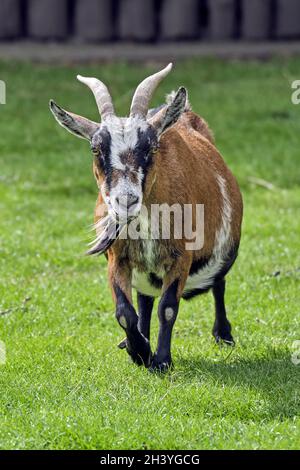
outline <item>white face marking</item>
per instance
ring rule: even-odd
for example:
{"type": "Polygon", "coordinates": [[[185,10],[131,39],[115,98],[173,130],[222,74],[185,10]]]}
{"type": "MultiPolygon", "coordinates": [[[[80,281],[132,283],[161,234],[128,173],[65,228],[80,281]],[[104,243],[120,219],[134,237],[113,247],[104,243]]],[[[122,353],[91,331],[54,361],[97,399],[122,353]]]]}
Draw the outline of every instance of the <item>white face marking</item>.
{"type": "Polygon", "coordinates": [[[165,317],[166,321],[171,321],[174,316],[174,310],[172,308],[168,307],[165,310],[165,317]]]}
{"type": "Polygon", "coordinates": [[[126,329],[127,328],[127,324],[125,316],[120,316],[119,321],[119,323],[122,327],[126,329]]]}
{"type": "Polygon", "coordinates": [[[226,181],[221,175],[217,174],[216,177],[218,185],[219,186],[223,201],[221,224],[219,229],[216,234],[213,253],[207,265],[197,273],[194,274],[188,277],[184,290],[186,292],[196,289],[201,288],[205,289],[211,286],[212,281],[216,275],[221,270],[224,265],[227,254],[231,246],[232,239],[231,238],[231,230],[232,208],[226,186],[226,181]]]}
{"type": "Polygon", "coordinates": [[[120,155],[135,147],[138,141],[138,130],[145,131],[147,130],[148,126],[147,122],[143,120],[138,117],[120,118],[114,117],[116,116],[112,116],[106,120],[105,125],[110,133],[111,137],[111,163],[113,168],[118,170],[125,171],[126,165],[120,161],[120,155]]]}
{"type": "Polygon", "coordinates": [[[137,116],[126,118],[118,118],[114,115],[105,120],[104,125],[109,132],[111,137],[110,156],[110,163],[113,169],[125,173],[119,175],[117,182],[111,189],[108,196],[106,189],[106,184],[104,183],[101,188],[102,195],[110,213],[114,217],[116,213],[121,217],[136,216],[140,211],[143,198],[142,182],[144,176],[142,168],[136,170],[130,162],[126,163],[121,160],[121,156],[134,149],[138,142],[138,131],[144,132],[149,128],[149,124],[144,120],[137,116]],[[127,203],[129,206],[130,198],[137,201],[127,212],[127,203]],[[135,177],[133,182],[128,173],[126,176],[126,170],[133,173],[135,177]]]}
{"type": "Polygon", "coordinates": [[[118,183],[110,190],[108,210],[112,209],[112,215],[118,214],[118,218],[127,220],[128,216],[132,217],[136,217],[139,213],[141,209],[143,198],[142,185],[135,185],[131,182],[125,177],[123,178],[119,178],[118,183]],[[131,198],[137,202],[133,206],[129,207],[129,202],[131,198]]]}

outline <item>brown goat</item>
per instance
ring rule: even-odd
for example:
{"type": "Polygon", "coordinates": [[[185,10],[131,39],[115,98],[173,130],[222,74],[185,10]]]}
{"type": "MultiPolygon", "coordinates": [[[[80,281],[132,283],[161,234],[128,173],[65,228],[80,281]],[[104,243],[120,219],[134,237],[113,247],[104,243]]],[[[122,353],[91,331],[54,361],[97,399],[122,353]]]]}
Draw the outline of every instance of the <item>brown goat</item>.
{"type": "Polygon", "coordinates": [[[176,94],[170,94],[166,105],[148,112],[149,102],[156,87],[171,69],[171,65],[144,80],[137,89],[132,101],[130,116],[126,118],[119,118],[115,116],[111,98],[105,85],[97,79],[79,77],[94,93],[103,122],[98,124],[63,110],[51,101],[51,110],[60,124],[71,132],[90,141],[94,157],[93,167],[99,190],[95,216],[97,239],[90,253],[106,253],[108,260],[109,278],[116,307],[116,317],[127,336],[119,347],[126,348],[133,361],[159,371],[167,370],[171,365],[171,337],[181,298],[187,299],[212,289],[215,301],[215,320],[213,332],[217,342],[222,341],[233,344],[230,324],[227,319],[224,300],[225,286],[225,276],[236,259],[241,235],[242,211],[242,199],[236,180],[225,164],[215,146],[212,134],[205,121],[190,110],[185,89],[181,87],[176,94]],[[152,209],[163,207],[182,209],[180,220],[184,226],[186,216],[185,207],[190,207],[191,237],[181,231],[181,236],[176,236],[177,223],[174,212],[169,219],[169,237],[161,236],[166,224],[159,209],[152,218],[152,209]],[[150,323],[153,304],[155,296],[161,296],[158,311],[160,325],[157,350],[152,354],[150,344],[150,323]],[[137,290],[138,316],[133,306],[132,296],[132,286],[137,290]],[[198,219],[198,206],[204,209],[203,219],[198,219]],[[131,223],[139,236],[130,236],[131,223]],[[157,236],[151,236],[150,227],[155,226],[157,236]],[[198,238],[202,240],[202,244],[190,243],[198,238]]]}

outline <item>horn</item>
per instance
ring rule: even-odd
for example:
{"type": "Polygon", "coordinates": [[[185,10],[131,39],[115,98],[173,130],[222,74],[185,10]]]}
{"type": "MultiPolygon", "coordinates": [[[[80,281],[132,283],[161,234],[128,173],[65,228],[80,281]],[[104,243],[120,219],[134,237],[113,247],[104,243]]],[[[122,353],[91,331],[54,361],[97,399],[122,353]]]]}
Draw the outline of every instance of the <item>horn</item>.
{"type": "Polygon", "coordinates": [[[78,75],[77,78],[78,80],[88,86],[94,94],[100,115],[102,120],[104,120],[111,115],[115,115],[112,99],[108,90],[106,86],[99,80],[95,78],[85,77],[78,75]]]}
{"type": "Polygon", "coordinates": [[[133,97],[130,112],[130,116],[138,115],[144,118],[146,118],[150,101],[155,90],[161,81],[168,75],[172,68],[173,64],[171,63],[162,70],[150,76],[143,80],[137,88],[133,97]]]}

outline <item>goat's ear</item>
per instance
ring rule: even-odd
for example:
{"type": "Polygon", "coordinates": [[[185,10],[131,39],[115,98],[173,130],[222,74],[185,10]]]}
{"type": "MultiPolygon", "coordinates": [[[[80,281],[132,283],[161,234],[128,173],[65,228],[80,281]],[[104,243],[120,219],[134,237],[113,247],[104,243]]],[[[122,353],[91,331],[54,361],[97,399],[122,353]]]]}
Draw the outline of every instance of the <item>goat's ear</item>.
{"type": "Polygon", "coordinates": [[[99,124],[77,115],[66,111],[59,106],[51,99],[49,105],[52,113],[56,120],[59,124],[70,132],[78,137],[86,139],[90,141],[95,133],[99,127],[99,124]]]}
{"type": "Polygon", "coordinates": [[[163,114],[161,119],[157,122],[155,124],[157,131],[159,137],[168,129],[176,123],[180,117],[183,112],[185,111],[187,102],[187,91],[184,87],[180,87],[174,97],[170,104],[168,104],[166,110],[163,114]]]}

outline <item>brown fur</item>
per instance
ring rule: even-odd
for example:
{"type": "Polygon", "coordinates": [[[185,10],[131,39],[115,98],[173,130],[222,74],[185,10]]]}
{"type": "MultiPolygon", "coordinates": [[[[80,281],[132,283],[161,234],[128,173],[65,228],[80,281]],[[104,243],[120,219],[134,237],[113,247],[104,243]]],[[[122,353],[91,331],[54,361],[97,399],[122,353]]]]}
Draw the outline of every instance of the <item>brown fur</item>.
{"type": "MultiPolygon", "coordinates": [[[[147,176],[143,202],[149,209],[151,204],[160,204],[164,203],[173,204],[204,204],[205,212],[204,245],[202,249],[194,252],[185,250],[185,244],[187,240],[157,240],[157,266],[164,267],[166,274],[163,286],[163,292],[175,279],[179,279],[177,297],[181,296],[192,262],[199,259],[210,257],[214,247],[216,233],[220,227],[221,221],[223,199],[216,178],[216,172],[226,180],[226,186],[232,208],[232,222],[231,229],[232,243],[238,244],[240,239],[242,216],[242,199],[236,180],[225,164],[215,146],[212,133],[204,120],[189,110],[183,114],[176,124],[163,134],[160,141],[160,146],[154,157],[154,163],[147,176]]],[[[117,281],[131,302],[131,269],[136,268],[141,271],[148,271],[143,258],[143,240],[117,240],[108,251],[109,271],[111,286],[117,281]]],[[[99,206],[104,203],[100,194],[97,203],[95,216],[96,222],[101,216],[99,212],[99,206]]],[[[94,167],[95,176],[101,182],[102,178],[98,170],[94,167]]]]}

